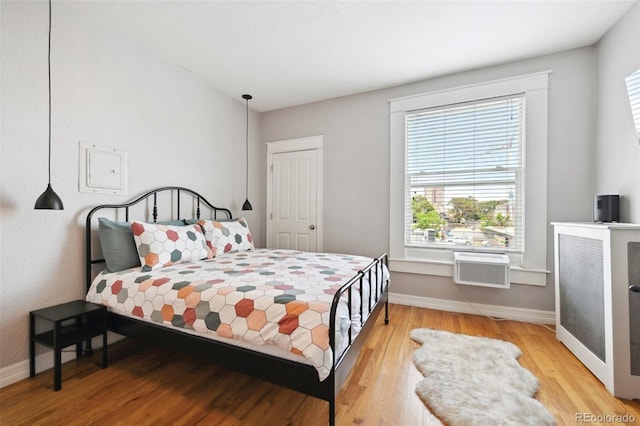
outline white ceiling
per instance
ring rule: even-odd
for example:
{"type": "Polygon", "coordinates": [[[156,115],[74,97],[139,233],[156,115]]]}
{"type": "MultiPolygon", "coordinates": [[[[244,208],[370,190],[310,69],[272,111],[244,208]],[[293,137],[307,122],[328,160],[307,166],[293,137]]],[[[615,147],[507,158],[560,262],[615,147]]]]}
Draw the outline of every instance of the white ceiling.
{"type": "Polygon", "coordinates": [[[194,73],[198,78],[222,92],[240,100],[243,92],[254,95],[249,107],[260,112],[393,86],[447,74],[594,44],[637,0],[570,0],[376,1],[251,1],[131,0],[127,1],[69,0],[70,4],[82,15],[124,35],[145,49],[194,73]]]}

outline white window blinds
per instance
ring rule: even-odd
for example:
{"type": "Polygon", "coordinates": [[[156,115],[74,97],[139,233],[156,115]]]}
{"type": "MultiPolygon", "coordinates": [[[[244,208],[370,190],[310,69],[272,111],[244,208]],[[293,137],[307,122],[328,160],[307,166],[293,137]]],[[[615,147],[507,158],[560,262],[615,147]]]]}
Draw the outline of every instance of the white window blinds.
{"type": "Polygon", "coordinates": [[[524,209],[523,155],[524,149],[524,94],[503,97],[406,112],[405,117],[406,135],[405,246],[418,247],[422,246],[446,248],[461,245],[476,247],[500,247],[512,252],[522,252],[524,245],[523,213],[524,209]]]}

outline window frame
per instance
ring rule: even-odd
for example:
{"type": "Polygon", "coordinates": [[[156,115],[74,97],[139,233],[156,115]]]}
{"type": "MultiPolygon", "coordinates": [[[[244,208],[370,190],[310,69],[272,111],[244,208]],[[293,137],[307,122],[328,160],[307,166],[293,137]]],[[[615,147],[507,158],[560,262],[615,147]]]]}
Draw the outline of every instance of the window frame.
{"type": "Polygon", "coordinates": [[[406,142],[405,116],[407,112],[429,108],[521,93],[525,93],[525,116],[524,191],[524,246],[520,265],[511,264],[511,281],[516,283],[546,286],[546,277],[549,272],[546,265],[547,239],[547,183],[548,76],[550,71],[537,73],[420,94],[390,100],[390,267],[392,271],[444,276],[453,276],[453,249],[437,249],[427,258],[410,257],[404,242],[405,199],[406,142]]]}

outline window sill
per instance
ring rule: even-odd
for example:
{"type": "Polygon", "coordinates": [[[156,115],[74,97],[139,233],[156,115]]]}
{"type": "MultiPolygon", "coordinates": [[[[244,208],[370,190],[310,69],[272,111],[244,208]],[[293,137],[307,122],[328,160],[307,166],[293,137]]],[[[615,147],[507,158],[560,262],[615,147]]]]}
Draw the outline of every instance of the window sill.
{"type": "MultiPolygon", "coordinates": [[[[417,274],[438,276],[453,277],[453,261],[436,261],[428,260],[406,259],[391,258],[389,261],[389,271],[417,274]]],[[[539,286],[547,286],[547,276],[551,271],[536,269],[527,269],[516,266],[511,266],[510,271],[510,279],[512,283],[539,286]]]]}

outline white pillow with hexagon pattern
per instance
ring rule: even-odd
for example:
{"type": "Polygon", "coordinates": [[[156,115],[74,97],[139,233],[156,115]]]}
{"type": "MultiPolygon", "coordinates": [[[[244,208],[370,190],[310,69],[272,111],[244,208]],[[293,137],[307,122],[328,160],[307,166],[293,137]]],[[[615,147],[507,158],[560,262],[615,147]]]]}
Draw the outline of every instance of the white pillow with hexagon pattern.
{"type": "Polygon", "coordinates": [[[251,234],[247,222],[243,217],[239,219],[228,221],[221,221],[201,220],[197,223],[203,227],[206,242],[208,246],[212,251],[214,256],[220,254],[230,252],[252,250],[255,248],[251,234]]]}
{"type": "Polygon", "coordinates": [[[212,251],[207,245],[204,234],[200,225],[173,226],[133,221],[131,227],[142,267],[142,271],[145,272],[179,263],[191,262],[213,257],[212,251]]]}

